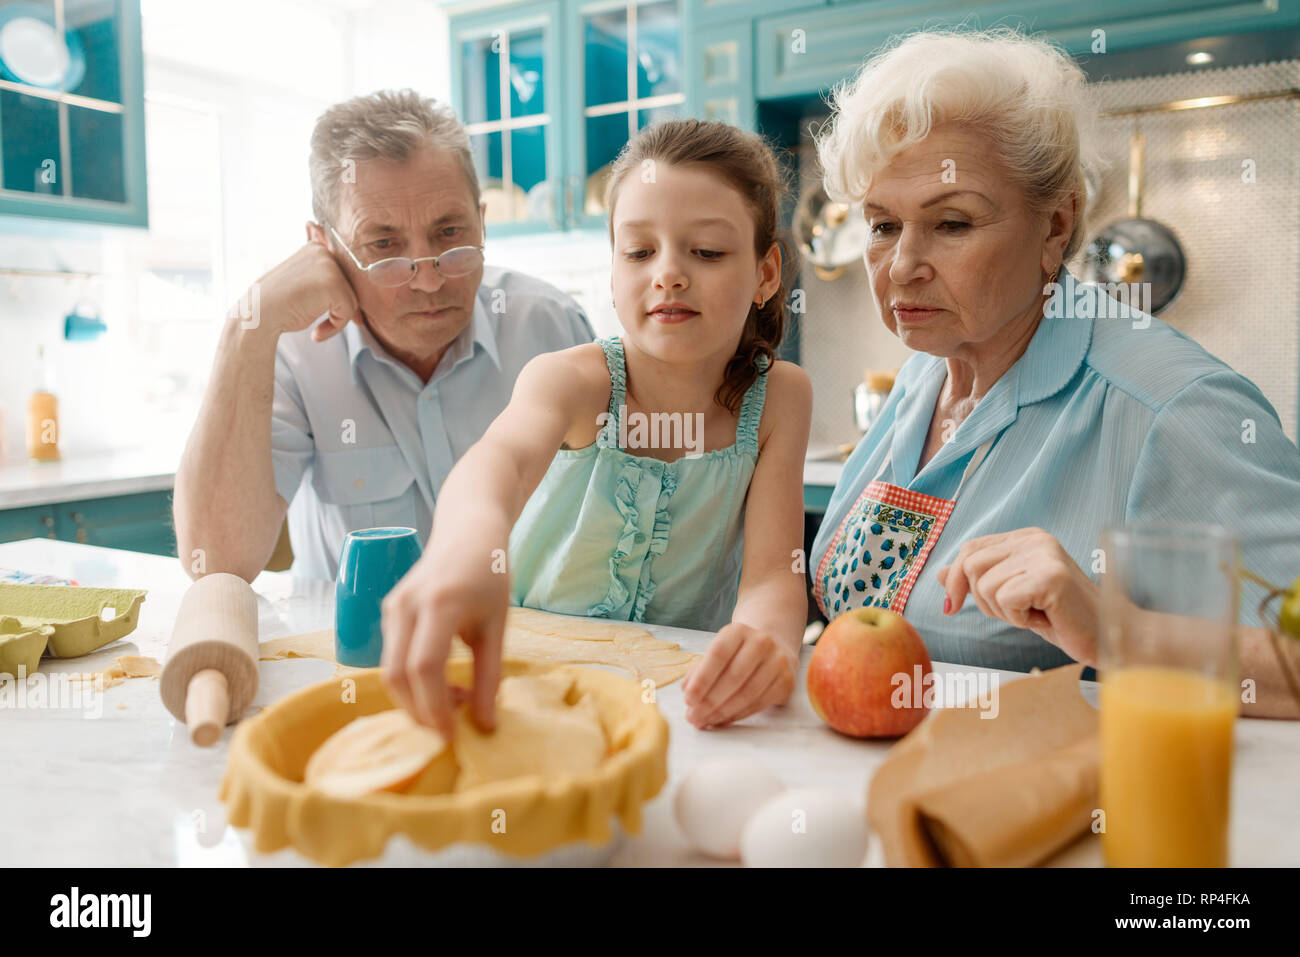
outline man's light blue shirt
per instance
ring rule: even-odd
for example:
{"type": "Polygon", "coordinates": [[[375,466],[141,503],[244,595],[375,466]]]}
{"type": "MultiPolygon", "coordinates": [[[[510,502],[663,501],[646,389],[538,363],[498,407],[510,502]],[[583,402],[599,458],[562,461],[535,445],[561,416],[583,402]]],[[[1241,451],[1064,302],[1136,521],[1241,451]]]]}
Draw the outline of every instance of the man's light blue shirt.
{"type": "MultiPolygon", "coordinates": [[[[904,614],[921,634],[935,660],[1020,671],[1069,663],[1067,654],[1034,633],[985,616],[969,596],[957,614],[945,617],[937,570],[953,562],[962,543],[974,538],[1037,525],[1054,535],[1082,570],[1097,582],[1101,530],[1107,525],[1143,521],[1222,523],[1240,535],[1242,565],[1283,587],[1300,574],[1300,449],[1286,437],[1276,412],[1257,387],[1180,331],[1136,309],[1122,318],[1099,318],[1116,306],[1096,284],[1080,283],[1066,271],[1025,353],[994,385],[925,468],[916,471],[948,367],[944,358],[921,353],[908,358],[882,411],[847,462],[816,539],[810,563],[814,572],[847,512],[892,453],[882,480],[928,495],[951,499],[974,452],[987,438],[997,437],[991,451],[967,482],[912,591],[904,614]]],[[[1239,608],[1240,624],[1258,627],[1261,587],[1243,582],[1239,608]]]]}
{"type": "Polygon", "coordinates": [[[387,352],[366,328],[354,323],[325,343],[312,342],[308,331],[282,336],[277,350],[271,436],[276,491],[290,504],[289,523],[296,576],[328,579],[336,576],[340,551],[348,530],[391,525],[415,527],[426,544],[438,491],[455,462],[473,445],[507,404],[521,368],[536,355],[592,341],[592,328],[576,302],[553,286],[519,273],[485,266],[470,323],[449,346],[427,384],[387,352]]]}

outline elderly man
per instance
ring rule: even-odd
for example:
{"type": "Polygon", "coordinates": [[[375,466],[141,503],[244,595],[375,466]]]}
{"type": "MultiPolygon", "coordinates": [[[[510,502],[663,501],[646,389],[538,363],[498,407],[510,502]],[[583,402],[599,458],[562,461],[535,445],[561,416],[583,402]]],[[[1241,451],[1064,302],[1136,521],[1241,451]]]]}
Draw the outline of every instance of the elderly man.
{"type": "Polygon", "coordinates": [[[307,223],[307,244],[258,280],[225,320],[207,393],[176,477],[175,517],[179,554],[191,576],[225,570],[250,580],[266,565],[288,509],[296,575],[332,579],[344,538],[350,530],[385,525],[411,526],[427,540],[439,487],[453,465],[506,406],[519,370],[534,356],[592,340],[591,327],[576,302],[544,282],[483,264],[484,210],[468,138],[454,112],[408,90],[358,97],[330,108],[318,120],[312,137],[310,165],[315,222],[307,223]]]}

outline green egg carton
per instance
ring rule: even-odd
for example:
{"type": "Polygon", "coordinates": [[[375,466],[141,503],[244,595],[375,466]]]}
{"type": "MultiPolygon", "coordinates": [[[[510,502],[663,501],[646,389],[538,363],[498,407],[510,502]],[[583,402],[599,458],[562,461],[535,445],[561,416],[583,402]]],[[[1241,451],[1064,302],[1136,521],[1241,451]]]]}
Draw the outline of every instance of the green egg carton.
{"type": "Polygon", "coordinates": [[[25,625],[14,617],[0,617],[0,675],[8,674],[18,678],[20,666],[25,666],[27,675],[35,673],[41,657],[54,630],[51,625],[25,625]]]}
{"type": "Polygon", "coordinates": [[[45,657],[70,658],[88,654],[131,633],[137,626],[140,605],[147,593],[142,590],[12,584],[0,584],[0,617],[16,619],[18,624],[29,629],[45,625],[54,627],[44,651],[45,657]],[[112,609],[112,614],[105,619],[105,609],[112,609]]]}

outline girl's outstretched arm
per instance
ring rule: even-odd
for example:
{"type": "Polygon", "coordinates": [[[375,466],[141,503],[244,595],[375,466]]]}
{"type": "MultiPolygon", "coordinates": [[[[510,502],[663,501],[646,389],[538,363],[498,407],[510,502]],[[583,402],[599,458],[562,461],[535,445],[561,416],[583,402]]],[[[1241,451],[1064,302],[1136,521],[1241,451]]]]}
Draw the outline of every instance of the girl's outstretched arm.
{"type": "Polygon", "coordinates": [[[778,361],[770,371],[760,436],[760,453],[746,500],[742,573],[732,622],[719,631],[704,657],[694,667],[683,684],[688,720],[700,728],[726,724],[787,700],[792,692],[807,612],[803,543],[803,469],[811,422],[812,390],[806,374],[795,364],[778,361]]]}
{"type": "Polygon", "coordinates": [[[607,405],[610,385],[601,347],[587,344],[533,358],[519,374],[509,405],[449,473],[438,494],[431,538],[421,558],[382,602],[383,677],[390,694],[420,722],[451,737],[451,699],[443,671],[453,636],[459,635],[474,652],[473,715],[484,731],[494,727],[494,702],[499,681],[503,634],[509,601],[508,551],[510,530],[563,443],[595,435],[595,411],[607,405]]]}

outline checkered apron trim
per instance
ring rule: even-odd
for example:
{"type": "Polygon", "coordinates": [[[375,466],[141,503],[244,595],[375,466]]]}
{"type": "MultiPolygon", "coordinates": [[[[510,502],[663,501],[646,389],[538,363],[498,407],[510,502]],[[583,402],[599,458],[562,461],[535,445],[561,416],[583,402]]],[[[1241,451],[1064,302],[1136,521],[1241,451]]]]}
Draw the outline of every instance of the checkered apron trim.
{"type": "Polygon", "coordinates": [[[814,581],[814,596],[823,614],[829,620],[849,610],[874,605],[902,614],[915,583],[949,517],[964,484],[982,462],[995,441],[995,436],[979,447],[966,468],[953,500],[926,495],[880,480],[891,462],[888,454],[875,479],[871,481],[847,513],[820,562],[814,581]]]}

